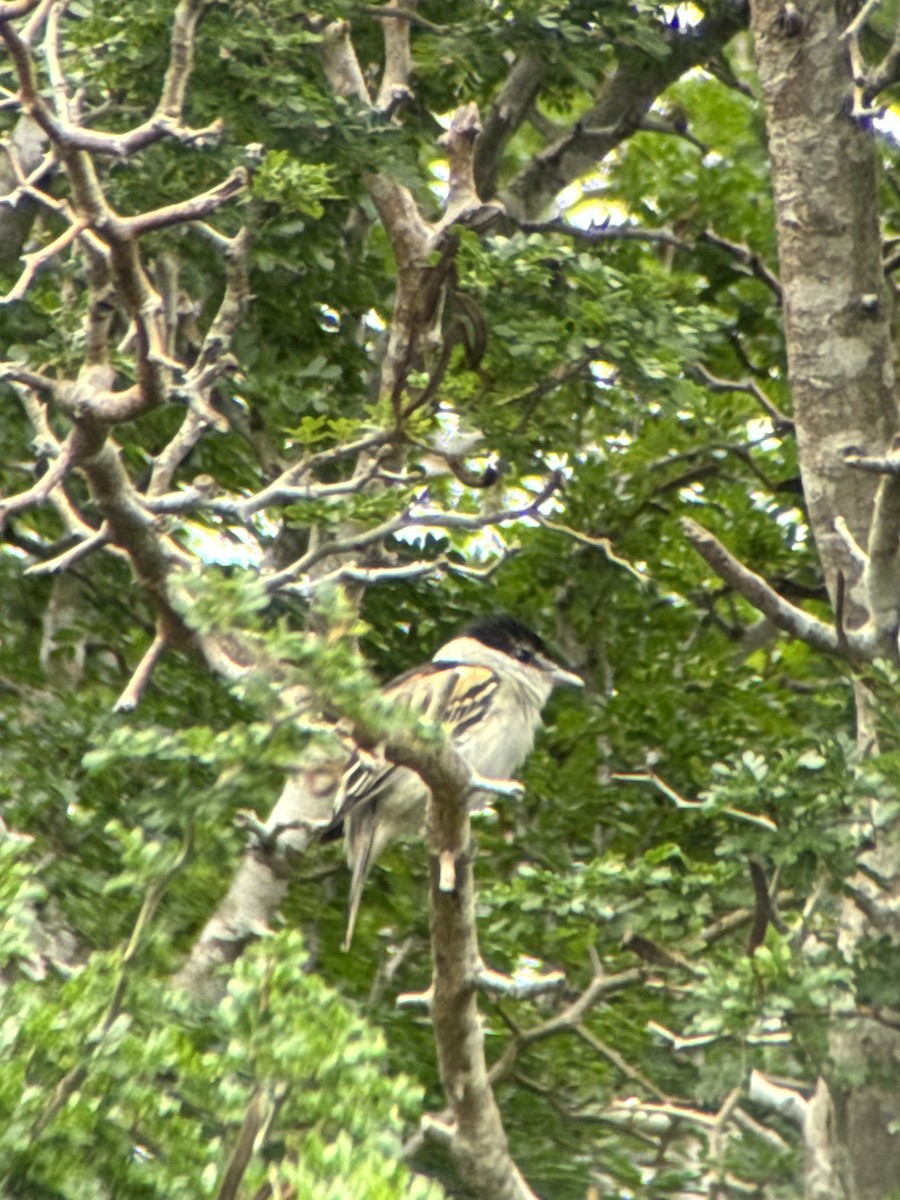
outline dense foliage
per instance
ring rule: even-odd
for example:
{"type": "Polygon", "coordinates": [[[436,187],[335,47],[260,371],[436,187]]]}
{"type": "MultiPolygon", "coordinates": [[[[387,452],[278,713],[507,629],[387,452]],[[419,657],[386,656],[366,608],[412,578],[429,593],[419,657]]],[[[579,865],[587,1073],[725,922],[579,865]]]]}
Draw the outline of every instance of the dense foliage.
{"type": "MultiPolygon", "coordinates": [[[[468,1194],[438,1143],[414,1138],[421,1115],[445,1105],[423,1010],[396,1002],[430,980],[425,850],[394,848],[368,886],[351,955],[340,953],[347,882],[340,847],[311,846],[276,920],[223,976],[224,998],[211,1008],[169,982],[228,886],[248,843],[247,809],[264,821],[288,773],[317,738],[321,713],[371,704],[371,678],[384,679],[426,656],[471,616],[501,608],[537,627],[589,681],[584,694],[557,696],[524,777],[528,794],[476,819],[479,932],[486,961],[513,976],[560,968],[565,986],[529,1001],[483,998],[487,1049],[512,1156],[542,1197],[796,1196],[802,1155],[795,1127],[747,1097],[750,1071],[810,1086],[828,1063],[828,1029],[855,1005],[890,1001],[890,947],[875,941],[848,963],[836,937],[842,890],[864,831],[853,818],[855,796],[897,803],[896,670],[882,663],[869,682],[884,704],[882,756],[863,762],[854,745],[851,671],[776,631],[712,573],[686,539],[681,520],[692,516],[784,594],[826,619],[829,611],[800,491],[781,326],[766,143],[747,34],[727,27],[700,71],[682,46],[699,14],[624,3],[425,4],[426,22],[411,21],[411,96],[392,114],[336,93],[322,57],[324,19],[346,19],[369,87],[378,86],[386,22],[353,4],[326,3],[313,23],[282,0],[210,6],[199,27],[184,121],[222,129],[196,140],[162,139],[129,156],[93,156],[108,203],[126,217],[184,201],[246,166],[250,183],[205,219],[228,238],[249,227],[249,299],[211,399],[217,418],[178,463],[168,495],[208,477],[226,498],[257,494],[293,461],[390,430],[394,454],[381,487],[296,496],[241,518],[203,502],[154,516],[191,563],[179,565],[179,618],[190,630],[240,633],[279,671],[223,680],[191,649],[171,649],[158,661],[134,711],[113,708],[154,636],[158,597],[108,545],[59,573],[41,568],[85,536],[64,508],[96,532],[107,516],[86,475],[72,471],[62,500],[23,507],[6,521],[0,610],[2,990],[0,997],[0,1179],[12,1197],[187,1196],[431,1197],[468,1194]],[[487,227],[459,227],[435,346],[406,362],[404,419],[379,381],[398,289],[395,253],[368,189],[378,171],[407,187],[427,221],[440,220],[448,170],[440,137],[454,108],[474,100],[484,121],[517,58],[529,54],[543,83],[532,108],[498,155],[496,194],[508,209],[487,227]],[[608,79],[637,63],[666,82],[650,114],[531,220],[514,206],[535,156],[588,113],[608,79]],[[423,510],[472,516],[472,522],[398,529],[358,565],[411,570],[341,595],[301,572],[273,591],[260,583],[325,540],[423,510]],[[618,977],[598,1003],[551,1027],[594,979],[618,977]],[[557,470],[561,484],[537,511],[492,526],[490,515],[523,508],[557,470]],[[313,711],[294,720],[278,704],[287,685],[313,689],[313,711]]],[[[126,132],[154,110],[168,59],[171,3],[50,5],[62,32],[65,76],[89,127],[126,132]]],[[[0,313],[0,345],[5,362],[59,381],[78,376],[98,295],[91,252],[73,238],[0,313]]],[[[178,312],[171,354],[191,365],[219,309],[227,274],[221,242],[186,222],[142,235],[143,264],[178,312]]],[[[0,488],[14,497],[48,470],[74,419],[10,371],[0,377],[0,488]]],[[[123,465],[139,489],[192,408],[175,383],[165,401],[114,427],[123,465]]],[[[54,167],[40,185],[61,207],[38,209],[24,254],[48,245],[65,230],[70,174],[54,167]]],[[[119,390],[141,382],[133,326],[111,298],[111,361],[119,390]]],[[[354,460],[335,454],[316,483],[345,482],[354,460]]],[[[23,261],[3,264],[2,290],[15,287],[23,261]]],[[[0,79],[9,97],[20,87],[8,58],[0,79]]],[[[20,114],[6,103],[0,125],[10,135],[20,114]]],[[[883,216],[893,226],[898,198],[886,191],[883,216]]]]}

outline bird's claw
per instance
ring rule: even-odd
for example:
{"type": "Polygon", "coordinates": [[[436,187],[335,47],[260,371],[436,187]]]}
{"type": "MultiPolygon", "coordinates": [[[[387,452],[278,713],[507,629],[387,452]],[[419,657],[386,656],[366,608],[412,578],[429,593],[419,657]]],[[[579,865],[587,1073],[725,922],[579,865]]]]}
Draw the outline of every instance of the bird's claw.
{"type": "Polygon", "coordinates": [[[492,779],[482,776],[477,772],[473,771],[470,778],[470,787],[472,791],[481,791],[492,794],[520,800],[525,794],[525,788],[520,782],[513,780],[492,779]]]}

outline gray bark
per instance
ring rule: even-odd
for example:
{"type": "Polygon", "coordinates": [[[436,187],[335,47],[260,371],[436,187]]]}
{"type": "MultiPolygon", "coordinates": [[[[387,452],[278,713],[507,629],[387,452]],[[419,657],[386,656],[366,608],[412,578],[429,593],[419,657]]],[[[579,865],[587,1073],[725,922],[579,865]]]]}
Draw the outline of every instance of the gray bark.
{"type": "MultiPolygon", "coordinates": [[[[10,160],[10,154],[14,155],[19,168],[26,177],[37,169],[43,159],[48,141],[32,117],[23,114],[18,120],[8,140],[8,149],[0,154],[0,198],[7,197],[17,188],[17,176],[10,160]]],[[[22,251],[31,229],[38,205],[32,197],[19,195],[14,201],[0,204],[0,270],[9,270],[14,266],[22,251]]]]}
{"type": "MultiPolygon", "coordinates": [[[[877,634],[871,651],[897,657],[895,599],[889,612],[872,584],[887,574],[880,565],[887,540],[896,546],[897,524],[888,487],[848,466],[842,455],[852,447],[877,455],[889,449],[897,427],[889,296],[882,269],[877,202],[877,154],[871,130],[851,118],[851,83],[839,15],[832,0],[806,0],[796,7],[774,0],[753,0],[752,23],[768,127],[778,231],[785,328],[802,478],[813,532],[832,599],[837,601],[841,578],[846,585],[845,624],[854,629],[874,618],[877,634]],[[868,570],[851,540],[872,553],[868,570]]],[[[855,1020],[843,1022],[832,1037],[833,1062],[826,1073],[834,1109],[820,1086],[817,1096],[821,1119],[808,1123],[806,1200],[884,1200],[900,1182],[900,1105],[900,1033],[861,1013],[855,1020]]],[[[859,811],[858,820],[872,831],[875,849],[865,853],[882,882],[876,886],[868,877],[863,905],[847,902],[842,921],[842,948],[852,961],[862,938],[883,935],[900,942],[900,877],[897,829],[879,827],[873,811],[859,811]]],[[[872,748],[867,711],[860,712],[859,735],[867,750],[872,748]]]]}

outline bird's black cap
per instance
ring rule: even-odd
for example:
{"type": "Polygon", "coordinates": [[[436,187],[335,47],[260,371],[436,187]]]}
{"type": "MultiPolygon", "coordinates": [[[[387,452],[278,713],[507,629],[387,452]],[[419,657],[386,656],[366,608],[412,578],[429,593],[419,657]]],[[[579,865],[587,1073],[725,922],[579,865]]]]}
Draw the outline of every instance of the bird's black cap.
{"type": "Polygon", "coordinates": [[[526,647],[537,653],[548,655],[547,647],[541,638],[519,620],[507,614],[501,614],[475,620],[464,628],[461,635],[473,638],[494,649],[507,653],[518,647],[526,647]]]}

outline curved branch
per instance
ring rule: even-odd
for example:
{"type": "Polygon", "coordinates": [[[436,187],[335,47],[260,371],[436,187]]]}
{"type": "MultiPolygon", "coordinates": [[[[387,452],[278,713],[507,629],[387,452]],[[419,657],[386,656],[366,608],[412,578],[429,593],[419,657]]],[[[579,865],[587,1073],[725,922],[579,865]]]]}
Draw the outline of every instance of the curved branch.
{"type": "Polygon", "coordinates": [[[841,644],[835,629],[793,605],[776,592],[766,581],[735,558],[712,534],[690,518],[682,518],[682,527],[690,543],[719,576],[783,631],[818,650],[841,657],[841,644]]]}
{"type": "Polygon", "coordinates": [[[631,48],[621,56],[614,71],[604,85],[597,103],[558,140],[536,155],[499,195],[505,206],[516,218],[526,219],[538,217],[565,186],[596,167],[598,162],[636,130],[658,96],[686,71],[707,61],[748,23],[747,5],[721,5],[697,27],[683,33],[660,29],[660,36],[667,38],[669,53],[664,59],[631,48]]]}

